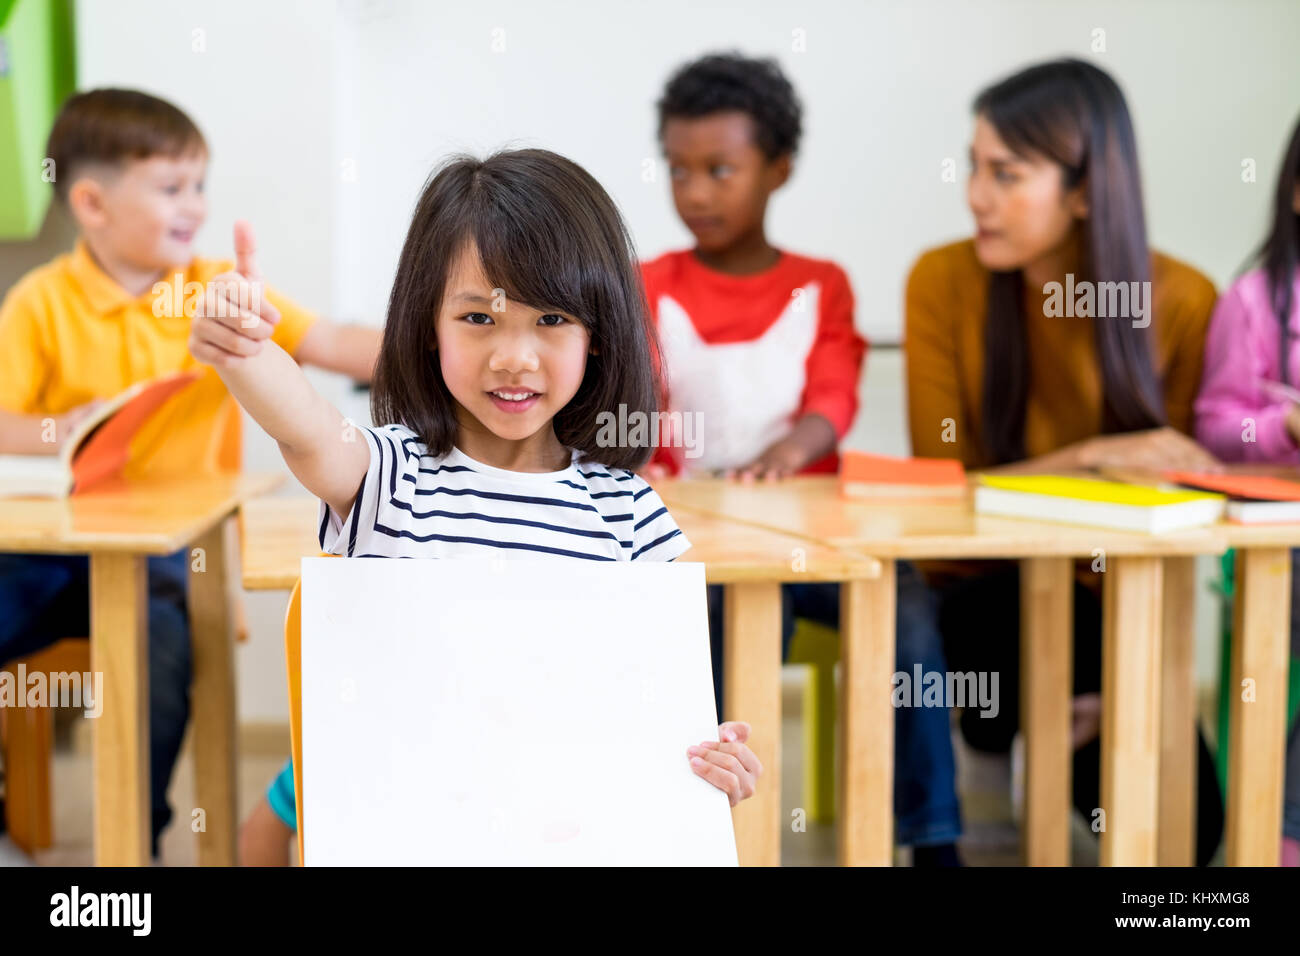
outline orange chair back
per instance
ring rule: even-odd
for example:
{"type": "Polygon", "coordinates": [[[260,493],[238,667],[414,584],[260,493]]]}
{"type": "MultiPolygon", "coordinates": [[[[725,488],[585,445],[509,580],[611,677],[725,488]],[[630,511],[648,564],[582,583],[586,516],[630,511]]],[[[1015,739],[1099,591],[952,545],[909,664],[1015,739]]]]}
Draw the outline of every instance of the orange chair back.
{"type": "Polygon", "coordinates": [[[302,767],[301,646],[301,578],[295,584],[291,594],[285,621],[285,641],[290,717],[291,744],[297,823],[297,834],[300,865],[304,865],[304,835],[302,767]]]}
{"type": "MultiPolygon", "coordinates": [[[[304,865],[304,838],[302,752],[301,638],[301,577],[292,589],[285,619],[285,639],[286,667],[290,713],[291,750],[294,775],[294,786],[297,821],[297,833],[300,865],[304,865]]],[[[318,557],[339,557],[321,552],[318,557]]]]}

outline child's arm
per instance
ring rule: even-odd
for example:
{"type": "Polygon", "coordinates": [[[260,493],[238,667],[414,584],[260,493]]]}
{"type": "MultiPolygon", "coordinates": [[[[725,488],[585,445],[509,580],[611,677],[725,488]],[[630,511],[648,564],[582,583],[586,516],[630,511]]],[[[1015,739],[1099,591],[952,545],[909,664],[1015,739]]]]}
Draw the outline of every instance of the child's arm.
{"type": "Polygon", "coordinates": [[[725,477],[746,480],[761,478],[781,479],[793,476],[809,465],[821,459],[836,449],[838,441],[836,429],[826,417],[818,412],[809,412],[798,419],[790,433],[771,445],[755,460],[742,468],[730,470],[725,477]]]}
{"type": "Polygon", "coordinates": [[[314,323],[303,338],[293,356],[297,362],[346,375],[354,381],[367,383],[371,381],[382,338],[382,331],[372,327],[342,324],[323,319],[314,323]]]}
{"type": "Polygon", "coordinates": [[[277,441],[288,467],[309,491],[326,501],[339,515],[347,515],[370,462],[367,443],[346,440],[352,435],[341,414],[311,386],[303,371],[285,351],[269,339],[279,313],[260,295],[260,277],[255,264],[251,233],[236,234],[237,271],[213,278],[197,310],[191,330],[190,349],[196,358],[213,366],[233,395],[266,432],[277,441]]]}
{"type": "Polygon", "coordinates": [[[57,455],[77,424],[99,404],[98,398],[54,415],[48,410],[47,387],[58,366],[59,353],[48,327],[49,308],[39,284],[22,280],[6,294],[0,304],[0,454],[33,455],[57,455]]]}
{"type": "Polygon", "coordinates": [[[72,409],[60,415],[25,415],[0,410],[0,454],[37,455],[59,453],[66,438],[74,429],[77,423],[99,405],[99,401],[93,401],[72,409]]]}

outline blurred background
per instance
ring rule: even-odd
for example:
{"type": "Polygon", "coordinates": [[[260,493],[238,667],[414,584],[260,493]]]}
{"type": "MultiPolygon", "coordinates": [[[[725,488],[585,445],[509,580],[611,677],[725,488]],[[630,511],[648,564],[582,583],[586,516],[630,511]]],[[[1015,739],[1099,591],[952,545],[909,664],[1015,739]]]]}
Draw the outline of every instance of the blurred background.
{"type": "MultiPolygon", "coordinates": [[[[1261,239],[1283,144],[1300,108],[1300,77],[1295,54],[1300,8],[1294,0],[1104,0],[1100,2],[1009,0],[803,0],[659,0],[448,3],[417,0],[234,0],[178,3],[173,0],[84,0],[72,4],[76,87],[133,86],[171,100],[195,118],[211,148],[208,221],[197,243],[204,257],[232,257],[231,223],[248,218],[257,228],[261,266],[270,283],[306,307],[333,319],[379,325],[415,198],[435,162],[454,151],[482,154],[504,146],[542,146],[568,155],[594,173],[621,206],[644,258],[691,243],[676,217],[656,139],[655,101],[672,68],[709,50],[775,56],[795,85],[805,106],[805,135],[792,180],[773,200],[767,235],[777,246],[838,261],[850,274],[857,300],[857,325],[873,344],[863,379],[861,411],[847,445],[892,454],[907,454],[900,344],[902,287],[909,265],[923,249],[970,234],[965,188],[972,98],[983,85],[1028,63],[1063,55],[1089,58],[1115,75],[1125,92],[1137,126],[1150,234],[1155,246],[1202,269],[1222,288],[1261,239]]],[[[238,648],[241,721],[280,728],[287,719],[280,633],[285,596],[266,592],[246,595],[254,639],[238,648]]],[[[31,237],[0,241],[0,294],[23,273],[71,248],[75,234],[66,214],[52,206],[31,237]]],[[[1207,687],[1217,679],[1217,618],[1206,605],[1199,616],[1199,676],[1207,687]]],[[[354,419],[368,421],[366,394],[340,379],[313,372],[318,385],[354,419]]],[[[283,469],[272,442],[249,422],[245,432],[247,469],[283,469]]]]}

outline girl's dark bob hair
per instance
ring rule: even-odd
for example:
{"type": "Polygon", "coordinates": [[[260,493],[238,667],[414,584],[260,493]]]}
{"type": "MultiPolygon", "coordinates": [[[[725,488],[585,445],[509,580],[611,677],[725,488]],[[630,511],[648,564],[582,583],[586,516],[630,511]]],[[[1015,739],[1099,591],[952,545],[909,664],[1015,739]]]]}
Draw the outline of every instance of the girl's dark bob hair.
{"type": "Polygon", "coordinates": [[[463,248],[477,248],[485,276],[510,299],[539,310],[562,312],[579,319],[591,335],[590,352],[580,389],[553,420],[556,437],[565,446],[579,451],[581,460],[633,470],[647,461],[653,448],[598,445],[599,413],[642,412],[650,422],[658,410],[660,355],[630,235],[613,201],[590,174],[567,158],[543,149],[501,150],[483,160],[464,155],[450,157],[429,177],[418,201],[400,259],[389,302],[387,320],[372,385],[371,414],[375,423],[401,423],[414,431],[434,457],[448,454],[456,441],[455,401],[444,381],[436,351],[435,325],[453,263],[463,248]]]}

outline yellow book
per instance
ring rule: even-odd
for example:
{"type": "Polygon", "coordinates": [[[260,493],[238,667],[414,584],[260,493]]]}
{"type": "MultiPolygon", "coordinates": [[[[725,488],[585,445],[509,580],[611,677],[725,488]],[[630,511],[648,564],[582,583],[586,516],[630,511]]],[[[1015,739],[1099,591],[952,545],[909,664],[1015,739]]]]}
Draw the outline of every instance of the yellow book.
{"type": "Polygon", "coordinates": [[[975,511],[979,513],[1154,533],[1213,524],[1223,515],[1224,495],[1188,490],[1172,490],[1093,479],[1050,475],[1016,476],[982,476],[978,478],[975,496],[975,511]]]}

